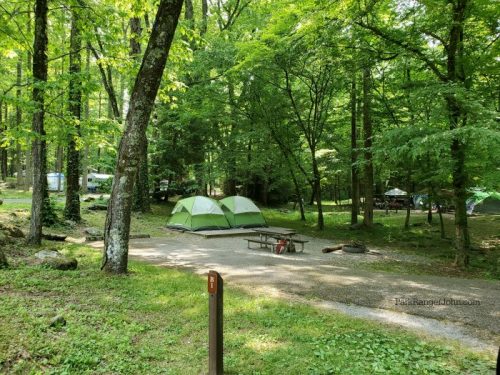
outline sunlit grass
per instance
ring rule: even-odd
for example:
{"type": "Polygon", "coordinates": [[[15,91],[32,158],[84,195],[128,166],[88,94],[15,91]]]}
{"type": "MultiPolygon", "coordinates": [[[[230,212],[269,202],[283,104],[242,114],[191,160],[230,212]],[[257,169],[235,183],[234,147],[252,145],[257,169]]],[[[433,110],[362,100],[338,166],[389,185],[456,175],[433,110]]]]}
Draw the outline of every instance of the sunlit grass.
{"type": "MultiPolygon", "coordinates": [[[[181,271],[151,266],[136,262],[130,262],[130,274],[126,276],[109,276],[99,271],[100,254],[83,246],[67,245],[64,252],[78,258],[79,270],[63,272],[24,266],[0,272],[0,373],[51,373],[194,374],[205,373],[207,368],[208,297],[205,278],[181,271]],[[49,321],[56,313],[64,316],[68,323],[65,327],[48,328],[49,321]]],[[[414,373],[453,374],[471,373],[486,374],[492,371],[494,358],[474,354],[454,346],[419,338],[403,331],[298,304],[282,302],[268,297],[252,297],[226,284],[224,300],[225,371],[231,374],[324,374],[332,373],[367,374],[406,374],[410,362],[414,373]]]]}

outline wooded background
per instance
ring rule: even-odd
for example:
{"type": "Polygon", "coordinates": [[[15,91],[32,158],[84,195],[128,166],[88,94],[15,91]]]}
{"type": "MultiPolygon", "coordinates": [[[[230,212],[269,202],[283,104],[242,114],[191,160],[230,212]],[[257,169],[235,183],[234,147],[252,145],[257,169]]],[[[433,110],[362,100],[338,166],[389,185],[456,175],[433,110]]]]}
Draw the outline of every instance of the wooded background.
{"type": "MultiPolygon", "coordinates": [[[[469,242],[465,206],[469,187],[500,191],[499,143],[499,11],[495,2],[484,0],[370,0],[295,0],[186,0],[148,126],[146,139],[142,139],[134,199],[135,209],[149,210],[149,192],[159,188],[161,180],[170,180],[170,187],[182,187],[182,193],[244,195],[267,205],[291,201],[317,203],[319,229],[323,228],[322,199],[352,203],[352,223],[357,223],[360,197],[364,203],[364,226],[373,225],[373,199],[391,187],[399,187],[413,194],[428,194],[435,203],[451,205],[455,211],[457,264],[466,265],[469,242]]],[[[68,183],[65,217],[79,221],[79,193],[86,190],[86,174],[91,171],[113,174],[117,166],[118,145],[124,130],[130,97],[159,5],[152,1],[89,0],[48,1],[47,44],[47,78],[37,75],[37,51],[46,32],[36,27],[35,6],[43,6],[43,1],[0,1],[0,155],[1,179],[16,175],[17,187],[28,190],[34,182],[42,184],[46,172],[64,172],[68,183]],[[35,121],[43,113],[44,126],[37,129],[35,121]],[[40,143],[46,143],[46,154],[37,154],[40,143]],[[46,158],[46,163],[33,163],[33,157],[46,158]],[[83,187],[79,189],[78,178],[83,176],[83,187]]]]}

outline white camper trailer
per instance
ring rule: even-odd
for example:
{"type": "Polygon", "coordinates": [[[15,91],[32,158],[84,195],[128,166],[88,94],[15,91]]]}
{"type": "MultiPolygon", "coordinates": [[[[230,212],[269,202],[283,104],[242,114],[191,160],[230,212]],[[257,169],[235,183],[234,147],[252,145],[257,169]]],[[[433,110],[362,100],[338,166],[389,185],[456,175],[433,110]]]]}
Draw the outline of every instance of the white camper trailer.
{"type": "Polygon", "coordinates": [[[114,177],[113,175],[96,173],[89,173],[87,176],[87,187],[89,192],[98,192],[99,189],[101,185],[114,177]]]}
{"type": "Polygon", "coordinates": [[[63,173],[52,172],[47,174],[47,178],[48,188],[49,191],[55,191],[59,192],[60,191],[64,191],[64,187],[65,177],[63,173]]]}

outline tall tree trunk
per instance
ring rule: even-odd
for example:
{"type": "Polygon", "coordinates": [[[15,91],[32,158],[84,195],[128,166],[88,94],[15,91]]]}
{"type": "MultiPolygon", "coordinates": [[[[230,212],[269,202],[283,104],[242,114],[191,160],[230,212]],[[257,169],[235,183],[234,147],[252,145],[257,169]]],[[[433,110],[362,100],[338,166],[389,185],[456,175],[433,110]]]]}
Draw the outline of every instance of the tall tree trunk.
{"type": "MultiPolygon", "coordinates": [[[[270,126],[271,134],[272,137],[280,149],[285,160],[293,182],[296,196],[298,201],[296,202],[299,206],[301,221],[306,221],[304,205],[303,193],[298,181],[295,173],[294,168],[292,157],[289,153],[289,149],[287,148],[285,143],[276,132],[273,127],[270,126]]],[[[295,210],[295,204],[294,207],[295,210]]]]}
{"type": "Polygon", "coordinates": [[[33,85],[33,101],[36,107],[33,114],[32,125],[32,131],[35,137],[32,147],[32,157],[34,168],[34,184],[33,189],[30,228],[29,234],[27,239],[28,243],[37,245],[41,244],[44,203],[48,196],[47,189],[46,166],[46,146],[44,124],[44,98],[45,84],[47,80],[48,61],[46,52],[48,43],[47,32],[47,15],[48,11],[47,0],[36,0],[35,9],[35,27],[33,69],[33,78],[35,85],[33,85]]]}
{"type": "Polygon", "coordinates": [[[200,29],[200,35],[202,36],[206,34],[208,26],[208,0],[202,0],[202,21],[200,29]]]}
{"type": "MultiPolygon", "coordinates": [[[[26,172],[24,188],[28,192],[33,184],[33,165],[31,155],[31,138],[32,137],[28,136],[28,143],[27,141],[28,147],[26,153],[26,172]]],[[[31,20],[32,6],[31,1],[28,1],[27,10],[28,17],[27,24],[27,35],[31,35],[32,30],[31,25],[31,20]]],[[[28,48],[26,58],[26,67],[25,71],[27,72],[31,71],[32,67],[32,55],[30,50],[28,48]]]]}
{"type": "Polygon", "coordinates": [[[297,179],[291,165],[289,167],[293,183],[294,183],[295,193],[297,197],[297,204],[299,205],[300,215],[300,220],[302,221],[306,221],[304,206],[304,202],[303,197],[300,186],[298,183],[297,179]]]}
{"type": "MultiPolygon", "coordinates": [[[[22,69],[22,55],[20,54],[18,58],[17,64],[16,85],[17,83],[16,96],[17,103],[16,106],[16,128],[19,133],[21,131],[22,123],[22,112],[20,104],[21,98],[22,69]]],[[[23,185],[22,153],[20,141],[16,139],[16,188],[21,189],[23,185]]]]}
{"type": "MultiPolygon", "coordinates": [[[[466,146],[458,137],[452,140],[451,149],[451,155],[453,163],[452,172],[452,184],[454,193],[455,205],[455,244],[456,250],[455,265],[462,267],[468,266],[469,262],[470,239],[469,235],[466,205],[467,194],[466,190],[467,184],[467,177],[465,165],[466,146]]],[[[450,36],[447,50],[448,54],[447,65],[448,80],[451,82],[460,83],[466,90],[470,89],[472,80],[466,76],[464,49],[464,26],[465,20],[468,15],[467,9],[472,2],[469,0],[457,0],[452,6],[452,25],[450,31],[450,36]]],[[[448,113],[450,130],[454,130],[462,126],[466,126],[467,117],[466,110],[462,107],[453,94],[449,94],[446,98],[448,113]]]]}
{"type": "MultiPolygon", "coordinates": [[[[1,145],[2,142],[0,142],[0,172],[1,177],[2,181],[6,181],[7,175],[7,151],[5,147],[1,145]]],[[[2,134],[6,129],[7,120],[6,122],[5,120],[5,126],[2,120],[3,116],[3,103],[0,99],[0,141],[2,138],[2,134]]]]}
{"type": "Polygon", "coordinates": [[[445,230],[443,217],[442,212],[442,207],[440,203],[441,202],[436,202],[436,205],[439,217],[440,223],[440,233],[441,239],[445,239],[445,230]]]}
{"type": "Polygon", "coordinates": [[[406,214],[404,227],[405,229],[409,229],[410,220],[411,208],[411,195],[410,193],[412,189],[411,174],[412,174],[411,169],[411,168],[408,169],[406,189],[407,191],[407,201],[406,214]]]}
{"type": "Polygon", "coordinates": [[[236,195],[236,190],[237,182],[236,178],[237,173],[236,169],[237,159],[236,152],[237,148],[236,135],[237,127],[235,122],[236,120],[236,112],[235,114],[236,103],[234,89],[234,85],[232,81],[228,81],[228,98],[230,105],[230,116],[231,120],[230,131],[226,148],[227,149],[226,158],[226,164],[227,168],[226,172],[227,176],[226,187],[226,193],[231,196],[236,195]]]}
{"type": "MultiPolygon", "coordinates": [[[[82,179],[81,190],[82,194],[86,194],[88,191],[88,175],[89,153],[90,149],[89,145],[86,145],[84,151],[81,162],[82,164],[82,179]]],[[[84,113],[84,117],[88,122],[90,115],[90,103],[89,94],[85,95],[84,113]]],[[[88,48],[86,50],[86,73],[88,76],[90,69],[90,52],[88,48]]]]}
{"type": "Polygon", "coordinates": [[[314,189],[317,207],[318,219],[318,229],[323,231],[324,227],[324,221],[322,203],[321,179],[321,175],[318,167],[317,162],[315,155],[315,150],[311,150],[312,157],[312,161],[314,180],[314,189]]]}
{"type": "Polygon", "coordinates": [[[363,70],[363,121],[364,153],[365,162],[364,171],[364,183],[365,197],[363,222],[366,227],[373,227],[373,170],[372,153],[371,149],[372,145],[372,131],[371,108],[371,102],[372,98],[371,91],[371,76],[370,67],[366,66],[363,70]]]}
{"type": "MultiPolygon", "coordinates": [[[[149,212],[151,209],[150,205],[149,188],[148,150],[148,144],[147,133],[144,131],[140,146],[140,157],[134,192],[134,202],[133,209],[145,213],[149,212]]],[[[141,49],[140,39],[142,32],[141,19],[138,17],[134,17],[130,19],[130,28],[131,32],[130,43],[130,56],[137,61],[140,59],[141,49]]]]}
{"type": "Polygon", "coordinates": [[[148,151],[148,139],[145,133],[141,141],[140,148],[140,158],[134,191],[134,210],[146,213],[151,211],[150,199],[149,192],[149,184],[148,151]]]}
{"type": "Polygon", "coordinates": [[[455,259],[455,265],[462,267],[468,266],[469,260],[470,240],[469,236],[466,203],[467,196],[466,185],[467,178],[465,170],[465,145],[458,139],[454,139],[452,143],[451,150],[452,160],[454,161],[452,178],[452,182],[455,200],[455,245],[457,253],[455,259]]]}
{"type": "Polygon", "coordinates": [[[141,140],[144,136],[154,103],[182,7],[183,0],[161,0],[146,51],[131,94],[130,106],[126,119],[126,128],[120,143],[117,164],[106,218],[105,231],[105,240],[102,267],[105,271],[113,273],[123,273],[127,272],[128,254],[128,247],[133,191],[140,155],[141,140]]]}
{"type": "Polygon", "coordinates": [[[359,180],[357,162],[357,108],[356,110],[357,101],[356,74],[353,75],[351,86],[351,156],[351,199],[352,203],[351,208],[351,225],[358,224],[359,202],[359,180]]]}
{"type": "Polygon", "coordinates": [[[190,29],[194,29],[194,9],[192,0],[185,0],[185,20],[189,22],[189,27],[190,29]]]}
{"type": "Polygon", "coordinates": [[[432,207],[433,200],[432,187],[431,187],[428,192],[428,198],[427,203],[428,205],[427,210],[428,208],[427,217],[427,221],[429,225],[431,225],[433,220],[432,207]]]}
{"type": "Polygon", "coordinates": [[[77,222],[81,221],[80,206],[79,180],[80,170],[80,152],[76,146],[76,141],[81,135],[80,127],[82,98],[81,67],[81,40],[79,20],[78,14],[76,8],[72,7],[71,10],[72,18],[71,23],[70,46],[70,56],[69,71],[70,75],[69,90],[69,113],[71,114],[74,126],[69,137],[67,152],[66,177],[66,200],[64,212],[65,219],[71,220],[77,222]]]}
{"type": "Polygon", "coordinates": [[[26,168],[25,172],[24,189],[25,191],[29,191],[32,185],[33,173],[33,169],[31,157],[31,151],[29,148],[26,152],[26,168]]]}
{"type": "MultiPolygon", "coordinates": [[[[295,193],[297,198],[297,202],[296,202],[299,206],[300,213],[300,217],[301,221],[306,221],[304,206],[304,203],[302,191],[294,171],[292,162],[289,157],[285,150],[282,150],[284,156],[294,185],[295,193]]],[[[277,143],[280,145],[281,147],[281,143],[277,143]]],[[[294,208],[295,210],[295,206],[294,204],[294,208]]]]}
{"type": "Polygon", "coordinates": [[[60,192],[62,189],[62,174],[64,166],[64,150],[62,145],[58,145],[57,150],[56,148],[55,168],[55,172],[59,173],[58,174],[57,187],[57,192],[60,192]]]}

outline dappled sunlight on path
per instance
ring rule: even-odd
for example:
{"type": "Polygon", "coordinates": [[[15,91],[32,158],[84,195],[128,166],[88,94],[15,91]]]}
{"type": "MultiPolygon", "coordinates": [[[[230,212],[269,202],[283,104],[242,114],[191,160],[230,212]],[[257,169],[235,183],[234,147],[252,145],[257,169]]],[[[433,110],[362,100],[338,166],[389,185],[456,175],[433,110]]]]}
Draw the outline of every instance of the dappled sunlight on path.
{"type": "MultiPolygon", "coordinates": [[[[186,268],[201,275],[212,269],[219,271],[228,283],[242,287],[253,293],[273,293],[323,308],[336,310],[355,316],[397,325],[423,333],[444,338],[459,340],[474,348],[492,348],[500,343],[498,319],[500,290],[500,283],[494,281],[462,279],[419,275],[403,275],[365,271],[354,267],[360,262],[381,261],[380,257],[356,254],[321,254],[322,247],[331,245],[330,241],[309,238],[305,252],[280,255],[274,254],[267,249],[248,249],[246,241],[240,237],[207,239],[187,234],[180,234],[174,237],[130,240],[130,254],[133,258],[147,261],[161,266],[186,268]],[[479,301],[479,305],[457,305],[445,301],[479,301]]],[[[94,243],[95,248],[103,243],[94,243]]]]}

